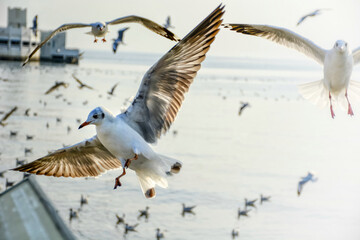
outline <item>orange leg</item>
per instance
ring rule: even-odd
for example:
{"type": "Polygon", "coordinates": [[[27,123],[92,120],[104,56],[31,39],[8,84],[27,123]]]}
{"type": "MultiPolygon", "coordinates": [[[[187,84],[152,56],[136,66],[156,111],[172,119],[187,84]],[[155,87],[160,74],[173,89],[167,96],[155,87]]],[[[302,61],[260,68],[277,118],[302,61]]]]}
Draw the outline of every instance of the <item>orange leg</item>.
{"type": "Polygon", "coordinates": [[[330,105],[330,109],[332,118],[334,119],[335,115],[333,111],[332,101],[331,98],[332,98],[329,90],[329,95],[330,105]]]}
{"type": "Polygon", "coordinates": [[[94,43],[97,43],[97,40],[95,36],[94,43]]]}
{"type": "Polygon", "coordinates": [[[347,89],[346,88],[345,96],[347,100],[348,104],[348,115],[353,116],[354,114],[350,103],[348,97],[347,93],[347,89]]]}
{"type": "Polygon", "coordinates": [[[105,36],[102,40],[102,42],[106,42],[105,36]]]}
{"type": "Polygon", "coordinates": [[[125,169],[129,167],[131,163],[132,160],[137,160],[138,158],[138,154],[134,154],[136,155],[132,158],[126,160],[125,166],[123,166],[123,171],[121,175],[115,178],[115,184],[114,189],[115,189],[119,186],[120,188],[121,184],[121,183],[119,179],[123,176],[126,175],[126,171],[125,169]]]}

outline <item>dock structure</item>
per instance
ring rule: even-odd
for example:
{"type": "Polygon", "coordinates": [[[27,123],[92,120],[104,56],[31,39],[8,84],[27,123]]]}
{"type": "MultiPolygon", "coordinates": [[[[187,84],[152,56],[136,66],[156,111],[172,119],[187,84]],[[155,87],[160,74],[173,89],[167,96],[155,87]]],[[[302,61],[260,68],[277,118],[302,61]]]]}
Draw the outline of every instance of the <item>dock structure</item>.
{"type": "MultiPolygon", "coordinates": [[[[8,8],[8,23],[7,27],[0,28],[0,59],[5,60],[14,60],[21,61],[25,60],[30,53],[35,49],[37,45],[49,35],[53,31],[46,31],[37,29],[35,30],[27,26],[27,10],[18,8],[8,8]]],[[[31,61],[48,61],[55,62],[78,63],[80,54],[78,49],[66,49],[65,45],[66,43],[66,33],[64,32],[56,35],[37,52],[32,56],[31,61]]]]}
{"type": "Polygon", "coordinates": [[[76,239],[57,212],[53,205],[36,181],[34,176],[31,175],[12,187],[1,193],[0,194],[0,239],[7,240],[30,239],[73,240],[76,239]]]}

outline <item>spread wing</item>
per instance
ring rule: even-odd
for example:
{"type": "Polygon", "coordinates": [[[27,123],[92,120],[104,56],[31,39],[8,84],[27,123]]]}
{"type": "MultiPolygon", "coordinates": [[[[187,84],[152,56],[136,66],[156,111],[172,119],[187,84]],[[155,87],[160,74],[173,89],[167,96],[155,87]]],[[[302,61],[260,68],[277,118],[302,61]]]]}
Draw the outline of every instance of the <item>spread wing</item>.
{"type": "Polygon", "coordinates": [[[17,171],[26,172],[34,174],[58,177],[80,177],[97,176],[106,171],[107,170],[113,169],[121,167],[121,162],[115,157],[104,147],[96,136],[93,137],[72,146],[60,149],[46,156],[27,164],[13,169],[17,171]]]}
{"type": "Polygon", "coordinates": [[[210,46],[219,30],[219,27],[222,21],[221,18],[224,13],[222,5],[217,8],[185,37],[159,60],[155,65],[150,68],[144,76],[136,97],[127,111],[117,116],[122,118],[148,142],[151,143],[156,142],[157,138],[168,130],[175,118],[184,98],[184,95],[188,90],[201,65],[210,46]]]}
{"type": "Polygon", "coordinates": [[[119,24],[126,23],[139,23],[141,24],[150,30],[173,41],[180,41],[180,38],[178,37],[173,33],[160,25],[148,19],[133,15],[131,16],[122,17],[108,22],[106,23],[109,25],[119,24]]]}
{"type": "Polygon", "coordinates": [[[22,66],[26,65],[32,56],[46,43],[58,33],[65,31],[69,29],[78,28],[88,27],[91,26],[90,24],[74,23],[70,24],[64,24],[59,27],[56,29],[44,40],[33,50],[27,58],[22,65],[22,66]]]}
{"type": "Polygon", "coordinates": [[[299,51],[312,58],[319,63],[323,64],[325,58],[326,50],[323,49],[316,45],[311,41],[289,30],[284,28],[276,27],[265,25],[260,25],[238,24],[223,24],[224,27],[237,32],[244,34],[252,35],[264,38],[285,46],[299,51]]]}
{"type": "Polygon", "coordinates": [[[359,63],[360,61],[360,47],[356,48],[355,51],[354,49],[352,53],[354,61],[354,65],[359,63]]]}

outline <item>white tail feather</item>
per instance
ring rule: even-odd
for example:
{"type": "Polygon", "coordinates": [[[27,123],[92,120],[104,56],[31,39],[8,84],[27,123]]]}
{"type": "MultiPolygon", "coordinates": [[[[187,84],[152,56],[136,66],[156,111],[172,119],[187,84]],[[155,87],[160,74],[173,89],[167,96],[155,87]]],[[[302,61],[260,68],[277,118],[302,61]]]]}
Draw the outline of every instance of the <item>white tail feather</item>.
{"type": "Polygon", "coordinates": [[[312,103],[318,106],[323,108],[327,106],[329,106],[329,91],[326,89],[324,84],[322,80],[312,82],[299,85],[298,86],[300,94],[306,99],[310,101],[312,103]]]}

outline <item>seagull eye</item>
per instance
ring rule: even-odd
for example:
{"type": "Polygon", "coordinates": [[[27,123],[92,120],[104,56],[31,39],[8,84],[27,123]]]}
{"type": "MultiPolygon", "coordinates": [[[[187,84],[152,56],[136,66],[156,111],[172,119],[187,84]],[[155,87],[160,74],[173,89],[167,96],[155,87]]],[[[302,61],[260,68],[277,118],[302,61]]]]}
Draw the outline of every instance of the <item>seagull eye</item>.
{"type": "Polygon", "coordinates": [[[97,119],[98,117],[97,113],[96,115],[95,113],[93,116],[94,119],[97,119]]]}

